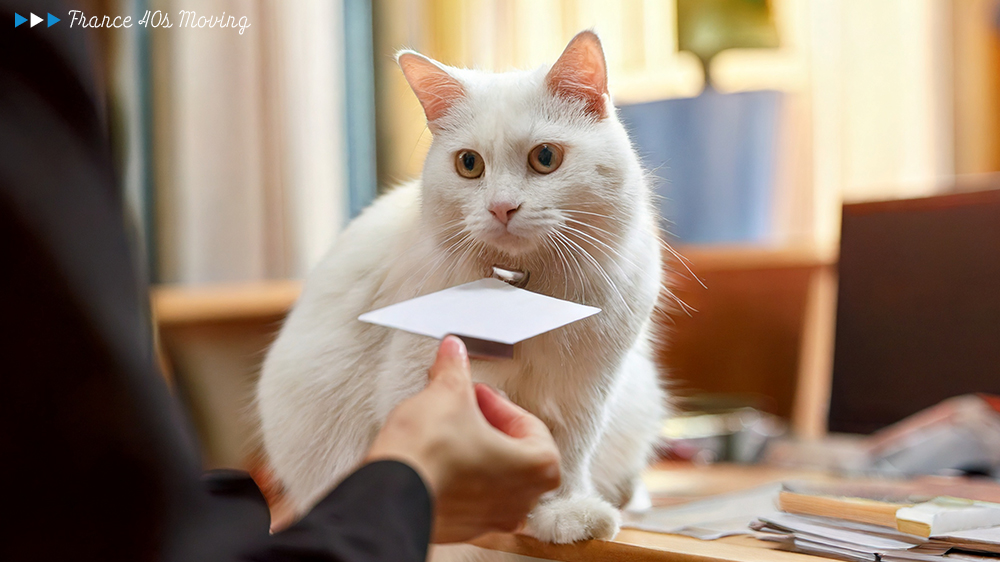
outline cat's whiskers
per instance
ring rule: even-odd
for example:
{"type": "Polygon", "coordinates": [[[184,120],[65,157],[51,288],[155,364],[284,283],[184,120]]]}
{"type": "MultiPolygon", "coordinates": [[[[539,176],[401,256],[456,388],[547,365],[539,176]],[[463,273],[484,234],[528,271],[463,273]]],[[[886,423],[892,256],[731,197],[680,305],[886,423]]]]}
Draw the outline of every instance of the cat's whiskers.
{"type": "Polygon", "coordinates": [[[623,232],[631,229],[631,222],[623,219],[605,214],[577,209],[564,209],[561,214],[562,221],[572,220],[580,224],[585,224],[590,227],[599,230],[610,237],[615,238],[621,236],[623,232]],[[615,230],[618,234],[612,233],[611,230],[615,230]]]}
{"type": "Polygon", "coordinates": [[[601,245],[599,246],[593,246],[595,250],[600,251],[603,256],[607,259],[609,263],[614,265],[620,275],[621,280],[626,280],[638,273],[639,267],[633,262],[616,249],[602,241],[586,233],[564,224],[563,228],[570,232],[575,233],[588,239],[594,243],[601,245]],[[625,271],[619,261],[623,261],[633,268],[631,274],[625,271]],[[600,247],[603,246],[606,250],[600,247]]]}
{"type": "Polygon", "coordinates": [[[575,271],[575,279],[571,277],[571,273],[572,269],[569,261],[568,250],[564,249],[564,245],[559,243],[558,239],[552,234],[554,247],[561,258],[561,262],[566,272],[566,279],[564,293],[569,292],[571,287],[570,283],[572,283],[572,291],[570,294],[574,296],[579,292],[582,299],[585,294],[585,278],[579,268],[575,271]]]}
{"type": "MultiPolygon", "coordinates": [[[[563,236],[553,229],[553,241],[565,251],[565,255],[572,259],[576,266],[576,271],[577,277],[580,281],[579,287],[580,289],[580,300],[587,303],[587,287],[589,284],[587,276],[583,274],[583,268],[572,249],[562,240],[563,236]]],[[[567,261],[567,267],[569,267],[568,259],[567,261]]]]}
{"type": "MultiPolygon", "coordinates": [[[[436,243],[436,247],[440,248],[451,242],[450,246],[443,251],[434,252],[434,259],[424,262],[417,270],[412,273],[412,278],[424,273],[420,281],[416,285],[415,293],[421,294],[426,283],[441,266],[447,262],[449,256],[454,253],[467,237],[471,237],[471,233],[464,228],[459,228],[453,233],[449,235],[442,241],[436,243]],[[460,240],[454,241],[457,237],[460,240]]],[[[456,219],[446,222],[436,231],[426,235],[425,238],[437,238],[450,228],[463,222],[463,219],[456,219]]],[[[403,285],[397,288],[392,302],[396,301],[407,286],[403,285]]]]}
{"type": "Polygon", "coordinates": [[[443,264],[447,262],[464,244],[469,243],[473,233],[466,231],[462,231],[464,235],[445,250],[445,252],[439,254],[439,256],[434,267],[422,280],[418,289],[418,294],[422,291],[424,284],[432,277],[433,273],[437,272],[443,264]]]}
{"type": "Polygon", "coordinates": [[[458,246],[446,258],[447,266],[443,271],[440,276],[443,285],[451,285],[450,280],[454,271],[459,264],[463,263],[467,256],[473,246],[473,239],[471,234],[467,237],[463,237],[458,246]]]}
{"type": "Polygon", "coordinates": [[[566,242],[576,248],[584,259],[588,260],[597,270],[597,271],[622,302],[626,309],[631,313],[632,309],[613,280],[604,268],[594,256],[579,244],[557,229],[554,232],[566,242]]]}
{"type": "Polygon", "coordinates": [[[470,258],[473,252],[480,243],[476,240],[474,236],[470,236],[463,245],[463,249],[456,259],[454,259],[447,269],[442,277],[447,281],[446,284],[451,286],[452,282],[448,281],[460,266],[465,265],[470,258]]]}
{"type": "Polygon", "coordinates": [[[664,284],[660,284],[660,290],[668,295],[672,300],[678,304],[681,308],[688,316],[692,316],[691,312],[698,312],[698,310],[688,304],[680,298],[670,289],[664,284]]]}
{"type": "MultiPolygon", "coordinates": [[[[658,236],[657,240],[660,246],[676,258],[690,275],[690,279],[698,282],[704,288],[708,289],[703,280],[695,274],[691,266],[691,261],[673,248],[662,236],[658,236]]],[[[697,310],[686,303],[665,285],[661,285],[661,289],[677,303],[685,313],[689,315],[697,310]]],[[[620,222],[619,220],[608,215],[574,209],[564,209],[563,213],[578,213],[606,219],[616,222],[620,222]]],[[[611,233],[592,224],[566,217],[566,221],[588,226],[595,230],[611,236],[611,233]]]]}
{"type": "Polygon", "coordinates": [[[628,224],[627,222],[617,217],[611,216],[610,215],[593,212],[585,211],[577,209],[562,209],[562,213],[575,213],[587,215],[596,217],[620,224],[628,224]]]}
{"type": "Polygon", "coordinates": [[[691,276],[690,279],[698,282],[703,288],[707,289],[707,287],[701,278],[694,273],[692,269],[690,260],[685,257],[678,252],[668,243],[662,237],[658,237],[661,247],[669,252],[682,264],[691,276]]]}
{"type": "Polygon", "coordinates": [[[590,223],[578,220],[568,217],[564,217],[565,221],[588,227],[594,230],[606,235],[610,238],[616,238],[617,235],[590,223]]]}
{"type": "Polygon", "coordinates": [[[563,300],[569,300],[569,277],[568,264],[565,256],[560,249],[555,243],[552,232],[548,232],[544,238],[544,244],[545,248],[550,250],[556,254],[554,257],[559,257],[557,261],[562,271],[563,287],[563,300]]]}
{"type": "MultiPolygon", "coordinates": [[[[633,267],[639,268],[634,262],[626,257],[619,251],[606,243],[586,233],[564,224],[565,229],[576,233],[607,249],[607,252],[599,247],[594,247],[603,253],[609,260],[617,268],[624,278],[628,278],[628,274],[623,271],[616,258],[623,260],[633,267]],[[613,255],[607,253],[610,251],[613,255]]],[[[690,306],[665,285],[661,283],[660,288],[664,292],[679,305],[684,312],[690,316],[692,312],[697,312],[697,310],[690,306]]]]}
{"type": "MultiPolygon", "coordinates": [[[[611,254],[603,253],[616,265],[623,276],[627,277],[628,274],[618,266],[616,258],[625,261],[630,266],[636,269],[640,267],[616,249],[599,239],[576,228],[567,225],[563,225],[564,229],[584,237],[593,242],[602,246],[611,252],[611,254]]],[[[584,223],[580,223],[586,226],[591,226],[584,223]]]]}
{"type": "Polygon", "coordinates": [[[481,244],[478,244],[479,251],[477,257],[478,261],[480,262],[484,262],[486,257],[486,249],[484,245],[480,243],[481,244]]]}

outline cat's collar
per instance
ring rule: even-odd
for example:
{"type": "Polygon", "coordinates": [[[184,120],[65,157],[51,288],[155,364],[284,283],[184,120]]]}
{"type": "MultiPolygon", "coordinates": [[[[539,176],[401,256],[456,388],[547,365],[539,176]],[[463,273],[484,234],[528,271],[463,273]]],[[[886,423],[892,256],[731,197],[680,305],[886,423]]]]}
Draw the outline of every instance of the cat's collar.
{"type": "Polygon", "coordinates": [[[530,278],[530,272],[502,267],[498,265],[493,265],[491,276],[519,288],[525,288],[530,278]]]}

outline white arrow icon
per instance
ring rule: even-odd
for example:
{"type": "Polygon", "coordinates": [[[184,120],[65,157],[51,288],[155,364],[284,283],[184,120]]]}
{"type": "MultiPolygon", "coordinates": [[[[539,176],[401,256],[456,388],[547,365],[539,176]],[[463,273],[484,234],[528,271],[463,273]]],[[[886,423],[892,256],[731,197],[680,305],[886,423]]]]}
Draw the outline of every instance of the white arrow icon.
{"type": "Polygon", "coordinates": [[[30,26],[33,27],[42,22],[43,18],[39,17],[31,12],[30,17],[30,26]]]}

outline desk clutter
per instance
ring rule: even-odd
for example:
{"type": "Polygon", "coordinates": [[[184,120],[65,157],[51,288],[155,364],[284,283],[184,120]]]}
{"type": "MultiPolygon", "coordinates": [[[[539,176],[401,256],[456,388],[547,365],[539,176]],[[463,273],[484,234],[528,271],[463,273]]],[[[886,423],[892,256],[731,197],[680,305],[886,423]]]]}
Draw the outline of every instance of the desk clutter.
{"type": "Polygon", "coordinates": [[[761,540],[777,542],[787,550],[857,562],[934,561],[951,559],[966,560],[996,560],[1000,552],[1000,527],[995,527],[947,533],[925,537],[902,532],[889,527],[862,523],[830,517],[796,515],[782,512],[774,512],[757,518],[750,526],[761,540]]]}
{"type": "Polygon", "coordinates": [[[719,396],[698,397],[690,411],[667,420],[661,433],[660,451],[663,457],[674,460],[688,460],[703,464],[715,462],[759,463],[798,469],[805,468],[858,476],[899,478],[931,474],[982,474],[1000,478],[1000,396],[979,393],[955,396],[918,412],[869,435],[830,434],[820,441],[807,442],[786,438],[783,420],[747,405],[735,406],[719,396]]]}
{"type": "Polygon", "coordinates": [[[1000,483],[959,478],[940,478],[930,477],[909,481],[889,481],[881,480],[772,483],[676,506],[657,507],[638,513],[626,513],[623,527],[654,532],[677,534],[708,540],[737,535],[749,535],[776,545],[781,549],[854,562],[934,561],[945,560],[1000,560],[1000,483]]]}
{"type": "MultiPolygon", "coordinates": [[[[830,435],[819,441],[801,441],[782,437],[782,427],[752,408],[704,404],[664,428],[662,447],[675,464],[651,471],[645,476],[654,508],[623,514],[623,529],[683,536],[705,541],[771,548],[849,561],[942,560],[1000,560],[1000,418],[1000,397],[972,393],[948,399],[869,435],[830,435]]],[[[761,553],[746,551],[749,560],[761,553]]]]}

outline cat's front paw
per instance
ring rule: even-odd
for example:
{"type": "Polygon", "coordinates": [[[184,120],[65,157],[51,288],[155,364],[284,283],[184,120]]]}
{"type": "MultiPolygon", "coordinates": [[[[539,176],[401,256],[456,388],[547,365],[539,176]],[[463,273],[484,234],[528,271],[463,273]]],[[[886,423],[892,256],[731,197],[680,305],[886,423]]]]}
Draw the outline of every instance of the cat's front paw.
{"type": "Polygon", "coordinates": [[[553,498],[542,502],[530,513],[526,528],[527,533],[540,540],[553,543],[568,543],[590,539],[611,539],[616,535],[619,529],[621,518],[619,511],[603,500],[596,497],[584,496],[566,498],[553,498]]]}

